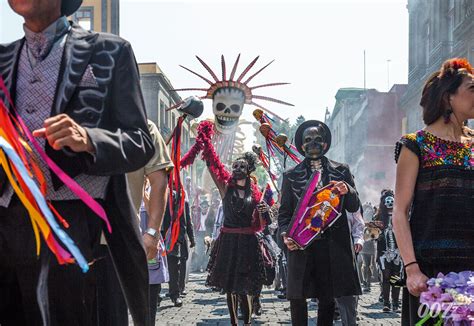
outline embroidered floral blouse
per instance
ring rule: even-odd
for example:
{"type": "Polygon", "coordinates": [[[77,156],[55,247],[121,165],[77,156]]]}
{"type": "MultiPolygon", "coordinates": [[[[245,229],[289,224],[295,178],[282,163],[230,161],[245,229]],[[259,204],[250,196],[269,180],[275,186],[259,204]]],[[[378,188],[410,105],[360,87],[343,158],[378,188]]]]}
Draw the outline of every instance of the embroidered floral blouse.
{"type": "Polygon", "coordinates": [[[410,215],[410,223],[416,259],[423,266],[429,266],[444,270],[443,265],[450,271],[474,270],[474,145],[444,140],[424,130],[420,130],[415,133],[403,136],[396,146],[395,153],[395,158],[397,162],[402,146],[406,147],[418,156],[420,165],[410,215]]]}

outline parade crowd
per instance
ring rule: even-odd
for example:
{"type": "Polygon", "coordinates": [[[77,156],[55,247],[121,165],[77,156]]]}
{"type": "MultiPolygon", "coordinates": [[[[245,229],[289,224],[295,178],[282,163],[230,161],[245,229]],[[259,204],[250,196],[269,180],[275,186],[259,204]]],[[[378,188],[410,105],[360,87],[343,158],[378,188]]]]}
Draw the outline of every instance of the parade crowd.
{"type": "MultiPolygon", "coordinates": [[[[345,326],[357,325],[358,296],[371,292],[380,293],[381,312],[400,314],[401,325],[413,326],[423,319],[419,307],[427,298],[429,279],[455,272],[474,271],[474,134],[466,122],[474,117],[474,70],[466,59],[450,58],[426,80],[420,102],[425,128],[393,140],[397,173],[395,188],[380,189],[377,204],[363,200],[356,189],[371,186],[353,178],[349,165],[327,158],[331,145],[331,131],[325,123],[311,119],[299,125],[287,150],[297,153],[294,166],[282,172],[276,186],[261,184],[254,173],[263,160],[256,150],[235,155],[230,163],[222,161],[213,138],[217,132],[212,121],[200,122],[194,146],[177,161],[174,141],[171,150],[154,123],[147,119],[136,62],[130,43],[116,36],[86,31],[67,19],[81,4],[81,0],[9,1],[12,10],[25,18],[25,37],[8,45],[0,45],[0,107],[27,127],[37,141],[27,138],[28,150],[37,155],[38,166],[46,178],[40,185],[50,209],[66,219],[65,233],[73,239],[88,264],[86,274],[75,264],[60,262],[49,232],[42,232],[42,237],[35,238],[36,221],[30,217],[34,207],[29,207],[18,189],[28,186],[19,182],[12,161],[2,160],[0,171],[0,325],[128,325],[129,313],[135,325],[160,325],[159,305],[168,296],[176,308],[186,304],[188,273],[206,273],[206,286],[217,295],[225,296],[232,325],[248,325],[266,311],[261,299],[263,287],[273,288],[278,299],[289,301],[292,325],[308,325],[308,300],[318,304],[317,325],[328,326],[340,319],[345,326]],[[204,160],[207,182],[199,186],[190,178],[179,174],[196,160],[204,160]],[[91,200],[103,207],[107,222],[98,210],[91,210],[91,200]],[[89,201],[78,195],[78,187],[91,196],[89,201]],[[72,179],[63,178],[56,167],[72,179]],[[42,157],[42,150],[55,164],[42,157]],[[168,293],[161,291],[166,282],[168,293]]],[[[248,85],[223,78],[212,90],[214,96],[246,97],[248,85]]],[[[468,319],[447,320],[447,325],[473,325],[468,319]]],[[[424,325],[440,325],[438,317],[424,318],[424,325]]]]}

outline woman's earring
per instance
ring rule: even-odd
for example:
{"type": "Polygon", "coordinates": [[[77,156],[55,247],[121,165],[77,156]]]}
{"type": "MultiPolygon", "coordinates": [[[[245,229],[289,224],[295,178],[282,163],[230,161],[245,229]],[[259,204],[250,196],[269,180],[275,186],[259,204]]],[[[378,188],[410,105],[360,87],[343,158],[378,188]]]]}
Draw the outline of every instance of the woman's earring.
{"type": "Polygon", "coordinates": [[[450,122],[450,117],[453,112],[451,108],[450,108],[446,110],[443,115],[444,119],[444,123],[447,124],[450,122]]]}

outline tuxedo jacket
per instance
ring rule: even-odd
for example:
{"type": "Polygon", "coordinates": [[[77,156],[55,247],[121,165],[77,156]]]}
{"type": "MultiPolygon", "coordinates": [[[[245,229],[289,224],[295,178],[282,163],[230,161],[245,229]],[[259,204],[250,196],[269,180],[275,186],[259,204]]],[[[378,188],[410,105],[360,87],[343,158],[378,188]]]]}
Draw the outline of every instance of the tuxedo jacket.
{"type": "MultiPolygon", "coordinates": [[[[55,152],[46,141],[45,151],[69,176],[74,177],[82,173],[93,175],[106,175],[110,177],[105,200],[105,208],[112,227],[112,233],[104,232],[129,308],[136,324],[148,325],[148,274],[145,254],[141,242],[141,237],[131,201],[127,192],[125,173],[136,170],[144,166],[154,153],[153,144],[147,128],[146,113],[140,86],[138,69],[132,49],[128,42],[114,35],[86,31],[76,24],[72,24],[72,30],[68,33],[60,66],[55,98],[51,110],[51,116],[65,113],[87,130],[88,135],[96,150],[95,155],[84,153],[75,153],[66,149],[55,152]]],[[[21,51],[26,42],[24,38],[7,45],[0,45],[0,73],[14,101],[15,97],[18,64],[21,51]]],[[[0,167],[0,191],[3,192],[7,182],[4,171],[0,167]]],[[[7,95],[0,90],[0,97],[11,112],[15,113],[15,109],[8,102],[7,95]]],[[[53,188],[58,189],[63,183],[52,173],[53,188]]]]}

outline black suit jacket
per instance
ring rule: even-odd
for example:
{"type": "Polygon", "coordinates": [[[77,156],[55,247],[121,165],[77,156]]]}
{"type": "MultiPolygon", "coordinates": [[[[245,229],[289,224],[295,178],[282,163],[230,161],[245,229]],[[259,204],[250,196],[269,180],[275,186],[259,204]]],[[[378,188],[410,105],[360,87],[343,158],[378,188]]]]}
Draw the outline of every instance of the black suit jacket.
{"type": "MultiPolygon", "coordinates": [[[[76,24],[72,24],[72,28],[67,38],[61,63],[54,103],[51,109],[51,116],[63,113],[67,114],[78,123],[85,128],[96,150],[95,156],[85,153],[76,153],[67,150],[55,151],[47,143],[44,150],[69,176],[74,177],[81,173],[111,176],[105,200],[105,209],[112,226],[112,234],[104,231],[130,311],[137,325],[148,325],[148,273],[145,254],[141,242],[141,237],[131,201],[126,191],[125,173],[133,171],[144,166],[154,153],[153,144],[147,128],[145,107],[140,87],[138,69],[132,49],[128,42],[114,35],[91,32],[86,31],[76,24]],[[85,72],[92,70],[96,82],[84,85],[81,81],[85,72]]],[[[14,101],[15,97],[18,61],[21,50],[25,43],[24,38],[5,46],[0,46],[0,73],[14,101]]],[[[52,173],[53,185],[57,190],[63,183],[52,173]]],[[[0,167],[0,189],[7,183],[3,171],[0,167]]],[[[0,97],[14,113],[14,109],[8,102],[6,94],[0,91],[0,97]]]]}
{"type": "MultiPolygon", "coordinates": [[[[322,235],[323,241],[329,242],[329,261],[320,263],[330,265],[332,285],[330,288],[328,284],[319,285],[315,288],[322,289],[322,293],[314,293],[311,286],[305,283],[306,268],[310,268],[307,263],[309,254],[319,249],[317,239],[306,250],[289,252],[288,259],[288,282],[287,295],[289,299],[300,299],[304,297],[319,297],[323,295],[332,295],[336,297],[361,294],[351,234],[347,218],[346,211],[355,212],[359,209],[360,203],[351,172],[347,166],[322,157],[323,170],[323,186],[327,185],[331,181],[345,181],[349,189],[349,193],[342,198],[342,216],[322,235]]],[[[291,220],[299,200],[312,173],[309,162],[305,160],[294,168],[284,173],[282,187],[281,204],[278,219],[280,232],[287,232],[291,220]]],[[[313,276],[312,280],[316,280],[313,276]]]]}
{"type": "MultiPolygon", "coordinates": [[[[178,239],[173,249],[169,254],[170,255],[177,256],[182,257],[180,256],[188,257],[187,242],[186,235],[191,243],[195,243],[194,227],[191,218],[189,204],[187,200],[185,203],[185,208],[183,214],[180,218],[180,226],[178,239]]],[[[167,232],[170,227],[171,223],[171,215],[168,203],[167,203],[162,225],[162,235],[164,239],[167,232]]]]}

